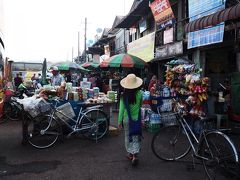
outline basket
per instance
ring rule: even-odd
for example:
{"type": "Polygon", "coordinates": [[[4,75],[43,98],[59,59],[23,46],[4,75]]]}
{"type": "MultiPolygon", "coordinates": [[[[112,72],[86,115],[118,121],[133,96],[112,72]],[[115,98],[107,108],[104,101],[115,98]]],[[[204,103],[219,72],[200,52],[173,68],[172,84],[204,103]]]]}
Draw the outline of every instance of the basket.
{"type": "Polygon", "coordinates": [[[41,113],[45,113],[51,110],[51,106],[50,103],[46,102],[48,101],[43,100],[39,102],[38,107],[38,108],[41,113]]]}
{"type": "Polygon", "coordinates": [[[176,125],[178,124],[177,115],[175,112],[163,112],[165,113],[161,113],[161,122],[163,125],[164,126],[169,126],[176,125]]]}
{"type": "Polygon", "coordinates": [[[61,111],[59,112],[57,112],[55,113],[58,118],[60,118],[60,119],[65,121],[69,119],[70,118],[74,118],[76,116],[72,107],[70,103],[68,103],[70,102],[66,103],[56,108],[58,111],[61,111]],[[61,114],[62,113],[64,114],[61,114]],[[66,116],[68,117],[65,117],[66,116]]]}

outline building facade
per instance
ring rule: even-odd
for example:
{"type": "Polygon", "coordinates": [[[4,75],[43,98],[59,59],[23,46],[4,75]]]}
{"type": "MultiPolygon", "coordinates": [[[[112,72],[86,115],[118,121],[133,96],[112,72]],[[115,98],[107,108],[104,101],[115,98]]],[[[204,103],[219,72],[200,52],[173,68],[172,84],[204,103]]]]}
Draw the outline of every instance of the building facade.
{"type": "Polygon", "coordinates": [[[4,27],[4,19],[3,21],[4,13],[3,4],[3,0],[0,0],[0,76],[3,76],[3,72],[4,56],[4,39],[3,35],[4,27]]]}

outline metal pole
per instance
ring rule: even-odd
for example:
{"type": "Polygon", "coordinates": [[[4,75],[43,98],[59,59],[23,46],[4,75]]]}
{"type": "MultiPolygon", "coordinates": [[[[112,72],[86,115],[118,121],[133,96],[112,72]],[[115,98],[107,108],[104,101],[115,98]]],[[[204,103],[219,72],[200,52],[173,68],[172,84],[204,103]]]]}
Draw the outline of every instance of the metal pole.
{"type": "Polygon", "coordinates": [[[74,54],[74,48],[72,46],[72,62],[74,62],[74,56],[73,58],[74,54]]]}
{"type": "Polygon", "coordinates": [[[78,30],[78,64],[80,61],[80,32],[78,30]]]}
{"type": "Polygon", "coordinates": [[[85,36],[87,36],[86,32],[87,34],[87,19],[85,16],[85,29],[84,42],[84,49],[85,57],[84,58],[86,63],[87,61],[87,57],[86,48],[87,50],[86,43],[87,37],[85,36]]]}

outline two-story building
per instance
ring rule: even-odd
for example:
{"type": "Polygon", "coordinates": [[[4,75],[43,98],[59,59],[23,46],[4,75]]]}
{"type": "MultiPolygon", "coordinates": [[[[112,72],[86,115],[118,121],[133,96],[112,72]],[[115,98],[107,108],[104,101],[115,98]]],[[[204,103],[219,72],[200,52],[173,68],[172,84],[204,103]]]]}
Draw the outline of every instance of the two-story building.
{"type": "Polygon", "coordinates": [[[0,0],[0,76],[3,76],[4,59],[4,43],[3,30],[4,26],[3,15],[4,17],[3,11],[4,13],[3,8],[3,0],[0,0]]]}

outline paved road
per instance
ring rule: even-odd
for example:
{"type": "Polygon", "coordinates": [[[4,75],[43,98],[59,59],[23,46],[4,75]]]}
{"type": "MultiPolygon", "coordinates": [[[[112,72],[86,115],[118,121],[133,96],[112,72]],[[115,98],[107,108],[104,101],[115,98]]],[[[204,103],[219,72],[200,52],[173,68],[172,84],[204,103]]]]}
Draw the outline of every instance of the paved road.
{"type": "Polygon", "coordinates": [[[139,166],[134,168],[126,159],[123,141],[123,135],[122,131],[118,136],[107,136],[102,141],[97,143],[81,138],[72,137],[56,144],[54,147],[43,150],[39,150],[34,148],[29,145],[25,146],[21,145],[21,122],[9,122],[4,124],[0,124],[0,180],[42,180],[46,179],[53,180],[74,180],[78,179],[83,180],[125,180],[127,179],[136,180],[201,180],[206,179],[202,164],[197,164],[195,170],[189,170],[188,168],[191,163],[191,158],[189,157],[180,162],[167,163],[157,159],[152,153],[150,147],[150,143],[152,135],[148,132],[144,131],[144,136],[139,166]]]}

